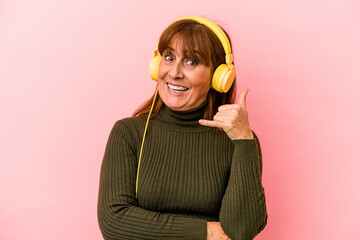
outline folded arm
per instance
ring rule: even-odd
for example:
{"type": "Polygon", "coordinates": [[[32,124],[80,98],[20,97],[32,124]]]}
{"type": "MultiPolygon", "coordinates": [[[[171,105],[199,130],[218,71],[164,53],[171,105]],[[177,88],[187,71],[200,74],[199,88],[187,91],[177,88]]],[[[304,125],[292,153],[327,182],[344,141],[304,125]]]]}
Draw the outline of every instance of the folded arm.
{"type": "Polygon", "coordinates": [[[206,239],[206,219],[194,218],[176,214],[168,214],[152,211],[139,207],[135,194],[135,184],[137,165],[136,143],[132,135],[125,125],[119,120],[113,128],[110,135],[105,152],[101,169],[100,182],[98,205],[98,221],[103,236],[105,240],[126,239],[143,240],[160,239],[206,239]]]}

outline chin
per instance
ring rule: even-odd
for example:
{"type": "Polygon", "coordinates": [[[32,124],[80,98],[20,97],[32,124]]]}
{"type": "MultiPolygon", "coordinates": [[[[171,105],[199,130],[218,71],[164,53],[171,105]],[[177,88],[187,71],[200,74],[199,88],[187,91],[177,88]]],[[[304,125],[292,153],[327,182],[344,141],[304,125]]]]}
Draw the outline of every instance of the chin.
{"type": "Polygon", "coordinates": [[[173,110],[180,111],[184,111],[184,109],[188,108],[182,104],[172,103],[174,104],[164,102],[164,104],[168,107],[173,110]]]}

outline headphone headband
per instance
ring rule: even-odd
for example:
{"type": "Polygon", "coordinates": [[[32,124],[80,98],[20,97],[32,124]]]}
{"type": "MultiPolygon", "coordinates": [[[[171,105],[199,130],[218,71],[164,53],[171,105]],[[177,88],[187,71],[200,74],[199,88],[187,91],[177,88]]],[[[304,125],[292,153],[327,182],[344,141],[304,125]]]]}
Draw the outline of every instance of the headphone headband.
{"type": "Polygon", "coordinates": [[[233,60],[233,59],[230,42],[227,36],[223,30],[214,22],[206,18],[198,16],[190,16],[186,17],[183,17],[176,20],[169,24],[167,28],[173,24],[174,23],[181,20],[192,20],[204,25],[213,31],[218,38],[221,42],[224,49],[226,55],[225,60],[227,65],[232,66],[233,60]]]}

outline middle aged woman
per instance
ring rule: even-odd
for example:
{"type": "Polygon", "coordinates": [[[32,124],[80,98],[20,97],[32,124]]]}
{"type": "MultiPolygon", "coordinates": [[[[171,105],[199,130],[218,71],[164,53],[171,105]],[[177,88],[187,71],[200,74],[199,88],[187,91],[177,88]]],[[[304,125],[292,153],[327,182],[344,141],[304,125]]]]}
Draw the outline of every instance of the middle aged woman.
{"type": "Polygon", "coordinates": [[[152,65],[152,78],[158,81],[158,89],[159,97],[154,96],[135,112],[133,117],[120,120],[113,127],[107,145],[101,171],[98,210],[99,225],[105,239],[209,239],[252,239],[265,227],[267,217],[264,192],[261,181],[262,161],[259,142],[249,125],[246,103],[247,88],[240,91],[238,104],[234,104],[235,87],[233,83],[234,73],[230,43],[225,33],[212,21],[199,17],[187,17],[173,22],[161,35],[152,65]],[[231,68],[229,73],[218,72],[218,66],[227,62],[219,68],[231,68]],[[230,78],[230,82],[222,83],[216,82],[225,76],[230,78]],[[146,117],[151,116],[148,128],[146,117]]]}

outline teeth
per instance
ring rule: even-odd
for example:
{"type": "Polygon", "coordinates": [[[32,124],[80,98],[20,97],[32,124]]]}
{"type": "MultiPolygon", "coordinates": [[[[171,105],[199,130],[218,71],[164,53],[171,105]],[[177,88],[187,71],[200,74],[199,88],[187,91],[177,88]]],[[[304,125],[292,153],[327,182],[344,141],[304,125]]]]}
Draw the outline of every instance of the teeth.
{"type": "Polygon", "coordinates": [[[181,86],[175,86],[168,83],[168,85],[169,89],[175,92],[184,91],[185,91],[189,89],[181,86]]]}

